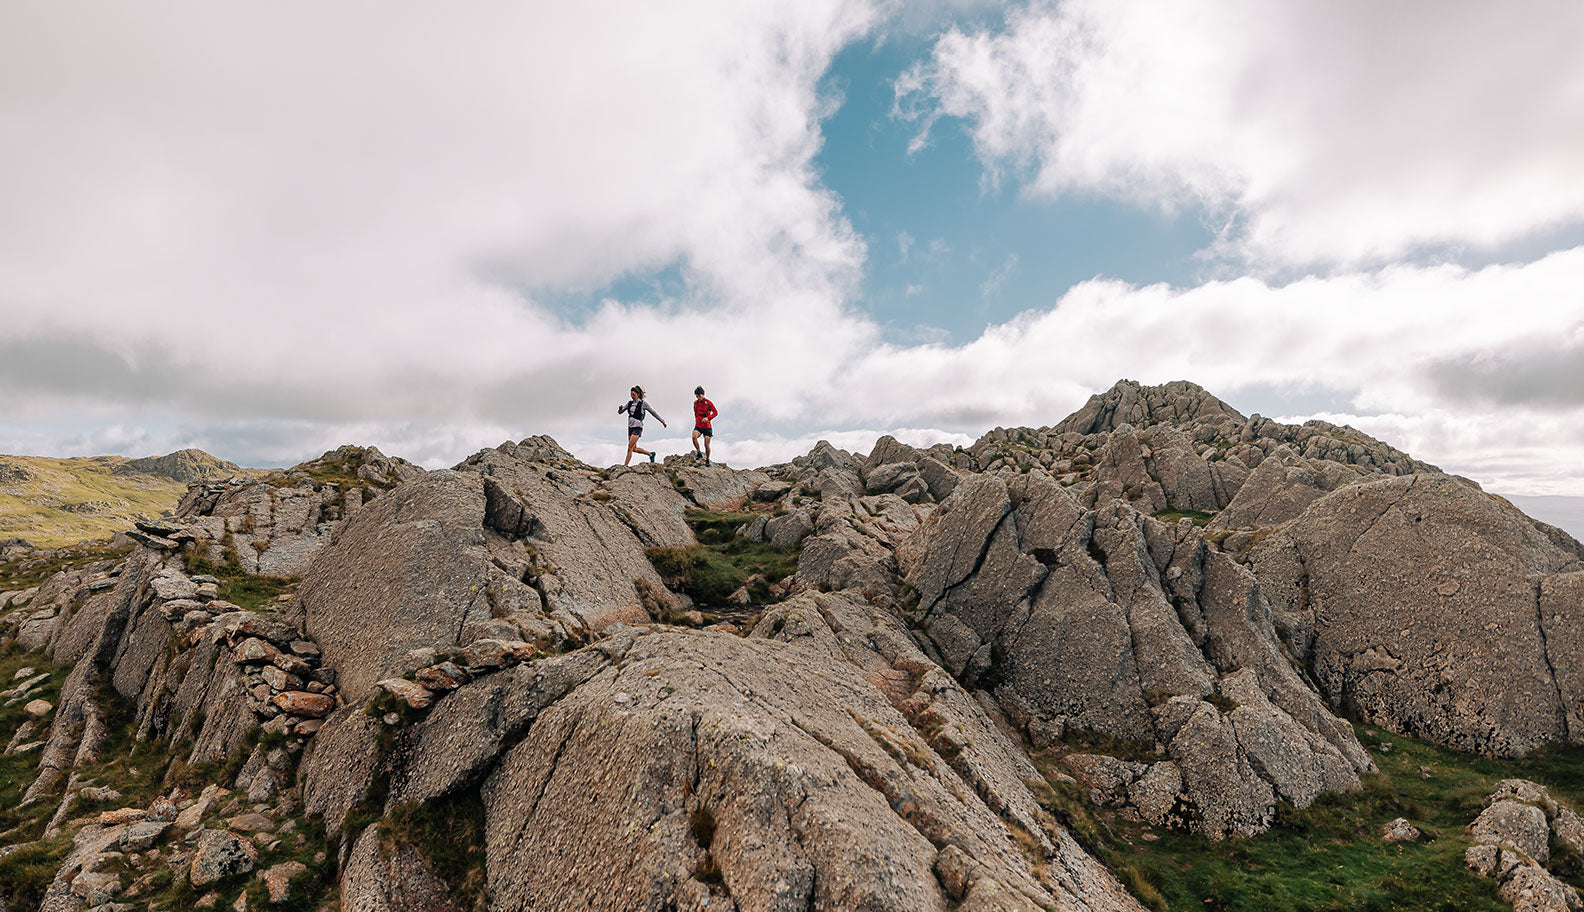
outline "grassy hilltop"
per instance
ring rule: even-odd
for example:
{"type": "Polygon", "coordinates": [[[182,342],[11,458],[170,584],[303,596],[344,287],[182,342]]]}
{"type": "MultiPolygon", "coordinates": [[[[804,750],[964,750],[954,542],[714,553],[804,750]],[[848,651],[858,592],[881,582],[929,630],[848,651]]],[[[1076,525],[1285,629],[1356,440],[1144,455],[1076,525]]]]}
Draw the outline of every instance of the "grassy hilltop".
{"type": "Polygon", "coordinates": [[[136,518],[156,518],[175,507],[191,481],[248,474],[247,470],[198,450],[190,449],[162,456],[133,459],[117,456],[58,458],[0,455],[0,538],[22,537],[42,547],[54,547],[106,536],[129,527],[136,518]]]}

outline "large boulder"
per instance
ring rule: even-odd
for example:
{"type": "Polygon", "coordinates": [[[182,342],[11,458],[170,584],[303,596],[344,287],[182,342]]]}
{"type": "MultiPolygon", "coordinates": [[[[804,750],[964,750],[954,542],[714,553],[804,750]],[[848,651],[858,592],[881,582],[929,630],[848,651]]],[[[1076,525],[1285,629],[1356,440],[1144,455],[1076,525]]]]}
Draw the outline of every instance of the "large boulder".
{"type": "Polygon", "coordinates": [[[501,622],[519,638],[543,644],[583,642],[618,624],[644,623],[674,603],[643,551],[647,544],[691,544],[692,536],[682,517],[688,503],[660,471],[628,472],[605,484],[601,472],[556,456],[545,437],[481,452],[455,470],[434,472],[399,487],[360,509],[318,558],[299,592],[308,628],[348,693],[358,697],[377,681],[398,673],[408,651],[430,647],[447,650],[502,633],[501,622]]]}
{"type": "Polygon", "coordinates": [[[1584,603],[1576,575],[1584,567],[1576,554],[1562,548],[1521,512],[1460,479],[1436,473],[1362,480],[1316,499],[1301,515],[1253,546],[1248,559],[1267,596],[1290,621],[1289,628],[1317,683],[1333,703],[1349,706],[1371,722],[1466,750],[1497,755],[1520,755],[1548,742],[1584,736],[1584,683],[1570,658],[1584,648],[1584,603]]]}
{"type": "MultiPolygon", "coordinates": [[[[843,597],[806,595],[768,616],[748,639],[711,631],[619,632],[581,651],[481,677],[440,698],[426,717],[399,732],[387,754],[373,750],[380,722],[355,709],[333,719],[304,765],[305,801],[334,827],[377,778],[388,783],[390,804],[443,800],[463,789],[480,788],[485,813],[486,863],[492,900],[507,908],[700,908],[713,889],[727,889],[740,909],[942,909],[1001,901],[1006,909],[1138,910],[1137,903],[1038,806],[1025,783],[1038,774],[950,678],[915,678],[930,666],[894,619],[843,597]],[[1020,829],[1037,845],[1033,859],[1019,845],[1020,829]],[[950,763],[936,749],[959,744],[950,763]]],[[[362,838],[349,869],[358,896],[377,897],[384,864],[362,838]]]]}
{"type": "Polygon", "coordinates": [[[358,696],[394,669],[409,650],[440,644],[455,646],[469,622],[480,623],[491,618],[490,605],[484,594],[494,571],[484,544],[485,495],[481,476],[469,473],[435,472],[369,504],[353,518],[315,564],[301,587],[300,597],[306,613],[307,628],[348,693],[358,696]]]}

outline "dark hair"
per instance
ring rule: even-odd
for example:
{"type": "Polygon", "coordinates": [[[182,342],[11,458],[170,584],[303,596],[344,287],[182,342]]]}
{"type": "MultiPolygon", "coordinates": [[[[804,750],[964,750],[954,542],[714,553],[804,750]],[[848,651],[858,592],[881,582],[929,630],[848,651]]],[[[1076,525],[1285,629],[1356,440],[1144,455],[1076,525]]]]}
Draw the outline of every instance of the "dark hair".
{"type": "Polygon", "coordinates": [[[704,395],[705,391],[702,386],[697,386],[694,391],[695,395],[704,395]]]}
{"type": "Polygon", "coordinates": [[[637,393],[640,399],[644,398],[645,393],[642,387],[636,385],[631,388],[631,392],[637,393]]]}

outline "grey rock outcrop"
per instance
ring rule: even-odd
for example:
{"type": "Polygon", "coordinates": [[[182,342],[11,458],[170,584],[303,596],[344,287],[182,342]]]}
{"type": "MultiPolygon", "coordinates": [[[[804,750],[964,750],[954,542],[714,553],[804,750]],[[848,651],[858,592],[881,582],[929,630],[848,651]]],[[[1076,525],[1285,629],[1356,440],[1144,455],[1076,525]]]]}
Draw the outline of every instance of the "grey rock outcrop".
{"type": "Polygon", "coordinates": [[[1473,845],[1465,851],[1465,861],[1470,870],[1498,881],[1498,895],[1520,912],[1576,912],[1584,907],[1584,897],[1546,868],[1550,861],[1550,845],[1553,839],[1567,844],[1579,819],[1577,813],[1553,800],[1545,788],[1529,780],[1512,779],[1500,781],[1487,806],[1468,828],[1473,845]]]}
{"type": "MultiPolygon", "coordinates": [[[[108,851],[171,851],[183,869],[286,837],[275,809],[300,806],[348,838],[332,851],[346,909],[446,908],[451,899],[433,858],[369,816],[458,801],[482,810],[483,855],[473,876],[487,880],[493,908],[1139,910],[1139,904],[1059,823],[1048,784],[1073,780],[1108,813],[1217,838],[1261,832],[1284,803],[1304,808],[1327,792],[1354,789],[1372,762],[1338,712],[1494,755],[1584,736],[1584,547],[1477,489],[1349,428],[1246,417],[1190,383],[1148,388],[1124,381],[1054,428],[995,429],[971,447],[914,448],[885,437],[864,457],[822,443],[792,462],[749,473],[685,460],[600,471],[541,436],[483,451],[449,471],[426,472],[368,449],[346,448],[265,479],[196,483],[174,518],[142,524],[130,557],[74,565],[27,590],[0,594],[0,636],[47,645],[55,661],[77,663],[50,712],[27,723],[40,773],[29,795],[57,801],[50,831],[106,843],[65,866],[50,890],[62,909],[109,888],[93,860],[108,851]],[[139,743],[189,744],[186,762],[228,764],[230,793],[107,812],[85,827],[72,802],[98,800],[81,775],[110,741],[103,682],[132,702],[139,743]],[[748,538],[796,556],[796,572],[710,618],[667,588],[648,558],[694,547],[696,523],[723,558],[748,538]],[[304,578],[280,599],[248,612],[220,600],[221,577],[244,572],[304,578]],[[706,521],[695,508],[753,514],[706,521]]],[[[1532,782],[1508,781],[1473,825],[1469,861],[1523,909],[1577,902],[1544,867],[1553,844],[1584,848],[1584,820],[1532,782]]]]}
{"type": "MultiPolygon", "coordinates": [[[[1151,785],[1180,778],[1199,831],[1214,837],[1257,832],[1268,826],[1278,797],[1304,807],[1323,791],[1352,788],[1371,763],[1347,725],[1336,719],[1292,669],[1281,646],[1253,575],[1209,547],[1189,523],[1168,527],[1114,502],[1103,509],[1085,510],[1059,483],[1040,471],[1003,479],[988,475],[961,484],[903,557],[908,581],[920,597],[911,617],[927,634],[943,666],[971,686],[989,687],[1006,711],[1034,737],[1040,730],[1089,730],[1161,751],[1176,767],[1159,773],[1151,785]],[[1209,700],[1236,705],[1224,713],[1209,700]]],[[[1171,809],[1157,796],[1150,804],[1162,813],[1171,809]]]]}
{"type": "Polygon", "coordinates": [[[1582,567],[1577,556],[1559,547],[1519,511],[1462,480],[1443,475],[1422,474],[1362,481],[1331,491],[1251,548],[1248,562],[1327,698],[1391,729],[1475,752],[1518,756],[1540,745],[1584,734],[1584,682],[1568,656],[1584,647],[1576,575],[1582,567]]]}

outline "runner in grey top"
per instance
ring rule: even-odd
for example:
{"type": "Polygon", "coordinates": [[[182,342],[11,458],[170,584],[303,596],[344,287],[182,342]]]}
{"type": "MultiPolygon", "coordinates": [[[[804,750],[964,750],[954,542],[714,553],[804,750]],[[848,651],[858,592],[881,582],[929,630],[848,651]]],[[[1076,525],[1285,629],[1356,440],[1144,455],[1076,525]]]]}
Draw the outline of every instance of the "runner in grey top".
{"type": "Polygon", "coordinates": [[[644,399],[644,390],[639,386],[635,386],[630,389],[630,400],[617,408],[618,414],[626,413],[628,417],[628,448],[623,464],[628,466],[634,453],[648,455],[650,462],[655,462],[655,453],[637,446],[643,430],[643,423],[646,415],[653,415],[664,427],[668,426],[665,421],[644,399]]]}

